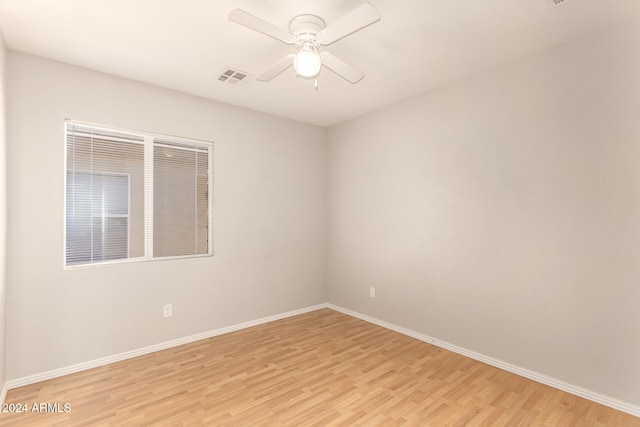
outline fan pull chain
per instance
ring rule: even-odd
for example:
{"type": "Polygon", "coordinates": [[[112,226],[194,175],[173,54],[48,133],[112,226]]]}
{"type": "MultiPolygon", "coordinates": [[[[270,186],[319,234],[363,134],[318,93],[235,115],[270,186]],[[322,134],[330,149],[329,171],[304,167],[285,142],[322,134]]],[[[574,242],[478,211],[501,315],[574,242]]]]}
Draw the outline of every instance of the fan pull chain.
{"type": "Polygon", "coordinates": [[[315,86],[315,91],[318,91],[318,81],[319,80],[315,79],[314,88],[315,86]]]}

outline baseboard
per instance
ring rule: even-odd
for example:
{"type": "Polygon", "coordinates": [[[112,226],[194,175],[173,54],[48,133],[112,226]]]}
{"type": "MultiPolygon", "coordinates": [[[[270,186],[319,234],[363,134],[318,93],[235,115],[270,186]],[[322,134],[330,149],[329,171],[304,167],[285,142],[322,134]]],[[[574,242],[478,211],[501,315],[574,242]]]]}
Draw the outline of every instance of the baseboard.
{"type": "Polygon", "coordinates": [[[7,382],[4,382],[0,391],[0,405],[4,404],[8,389],[8,385],[7,382]]]}
{"type": "Polygon", "coordinates": [[[270,316],[193,335],[122,353],[89,361],[20,378],[6,381],[0,392],[0,404],[4,402],[8,390],[42,381],[128,359],[173,347],[243,329],[325,308],[331,309],[385,328],[456,353],[552,387],[635,416],[640,418],[640,407],[605,396],[509,363],[434,338],[336,305],[325,303],[270,316]]]}
{"type": "Polygon", "coordinates": [[[197,334],[118,354],[44,372],[7,381],[3,389],[2,403],[7,390],[59,377],[93,368],[128,359],[200,340],[209,338],[259,325],[278,320],[314,311],[327,307],[327,303],[317,305],[274,315],[197,334]]]}
{"type": "Polygon", "coordinates": [[[331,304],[327,304],[326,307],[339,312],[394,331],[453,352],[532,380],[603,405],[629,414],[640,418],[640,407],[582,388],[573,385],[524,368],[457,346],[411,330],[338,306],[331,304]]]}

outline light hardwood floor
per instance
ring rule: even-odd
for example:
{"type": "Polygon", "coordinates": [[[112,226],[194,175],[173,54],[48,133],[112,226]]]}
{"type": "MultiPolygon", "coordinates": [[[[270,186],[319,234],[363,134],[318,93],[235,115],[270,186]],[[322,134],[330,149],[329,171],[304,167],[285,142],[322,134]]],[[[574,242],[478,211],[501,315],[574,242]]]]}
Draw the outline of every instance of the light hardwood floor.
{"type": "Polygon", "coordinates": [[[9,391],[6,403],[51,403],[70,404],[70,413],[52,413],[0,414],[0,425],[23,426],[190,425],[219,426],[470,426],[533,425],[556,426],[640,426],[640,419],[546,386],[332,310],[325,309],[192,343],[9,391]]]}

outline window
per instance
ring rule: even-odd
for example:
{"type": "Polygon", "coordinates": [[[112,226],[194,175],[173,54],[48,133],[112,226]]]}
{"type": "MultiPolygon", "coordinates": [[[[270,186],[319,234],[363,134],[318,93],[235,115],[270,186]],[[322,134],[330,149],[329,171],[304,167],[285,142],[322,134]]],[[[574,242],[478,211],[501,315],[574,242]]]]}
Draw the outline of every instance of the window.
{"type": "Polygon", "coordinates": [[[65,134],[66,158],[65,225],[65,266],[72,266],[121,261],[212,255],[212,202],[211,197],[213,154],[212,143],[133,132],[120,131],[67,121],[65,134]]]}

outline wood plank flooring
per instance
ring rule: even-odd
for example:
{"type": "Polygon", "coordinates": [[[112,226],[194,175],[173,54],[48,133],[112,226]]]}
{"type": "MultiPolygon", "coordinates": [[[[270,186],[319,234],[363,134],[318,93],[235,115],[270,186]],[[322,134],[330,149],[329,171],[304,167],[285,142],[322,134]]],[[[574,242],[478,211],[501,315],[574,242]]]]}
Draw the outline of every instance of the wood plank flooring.
{"type": "Polygon", "coordinates": [[[0,413],[0,426],[137,426],[142,425],[181,426],[517,426],[640,426],[640,419],[546,386],[332,310],[326,309],[188,344],[128,360],[8,391],[6,404],[27,403],[30,409],[34,403],[59,403],[59,413],[0,413]],[[70,412],[64,412],[64,403],[70,404],[70,412]]]}

